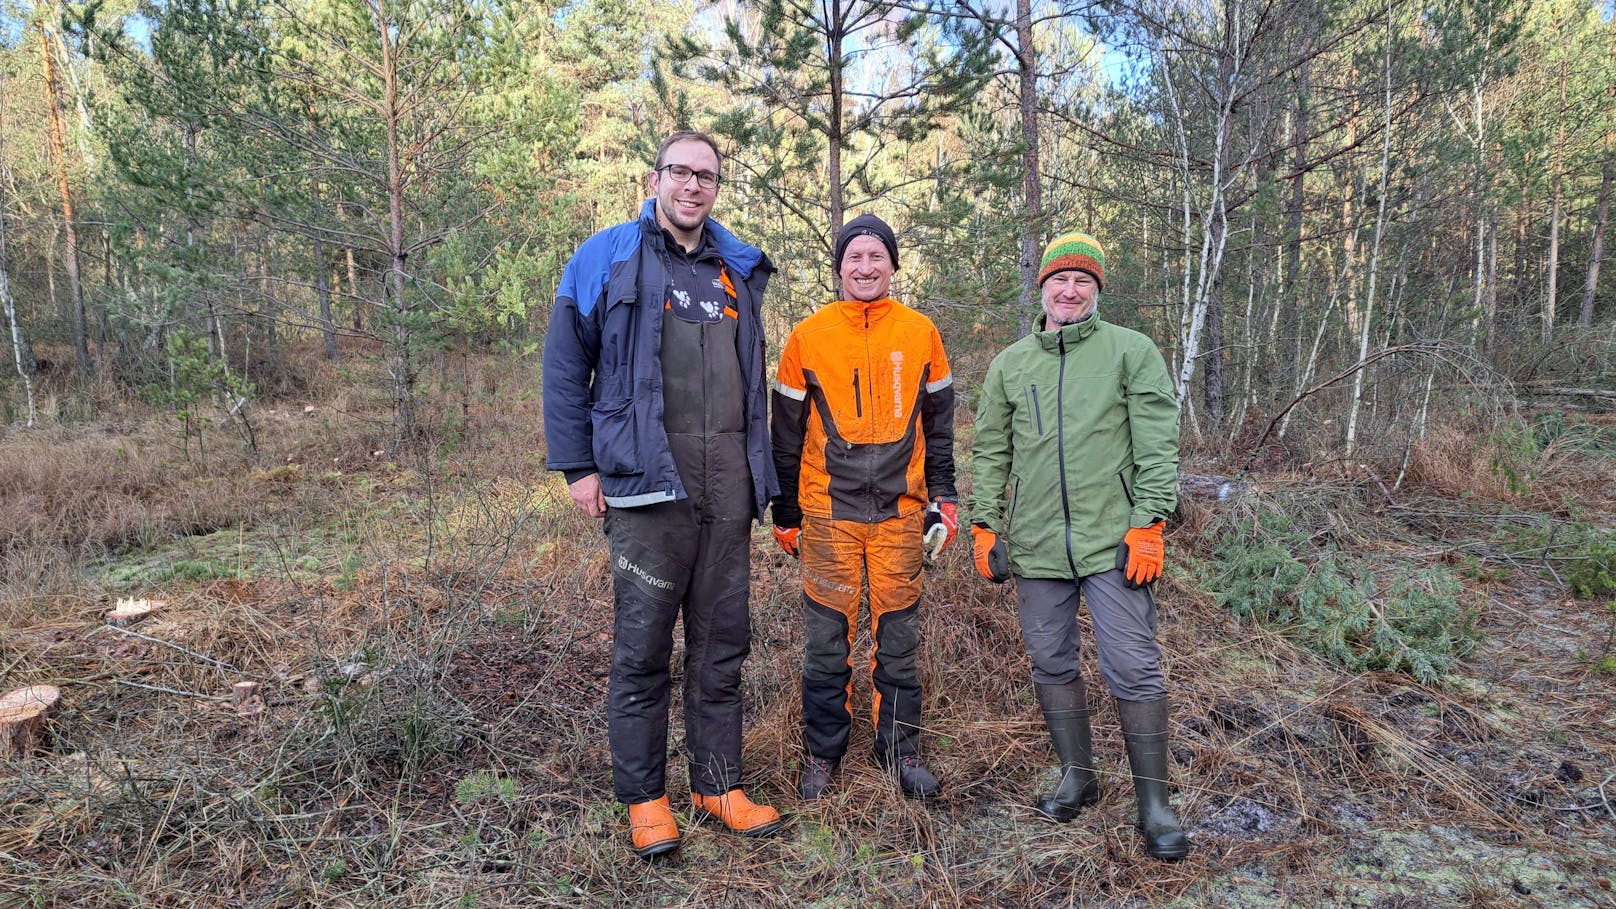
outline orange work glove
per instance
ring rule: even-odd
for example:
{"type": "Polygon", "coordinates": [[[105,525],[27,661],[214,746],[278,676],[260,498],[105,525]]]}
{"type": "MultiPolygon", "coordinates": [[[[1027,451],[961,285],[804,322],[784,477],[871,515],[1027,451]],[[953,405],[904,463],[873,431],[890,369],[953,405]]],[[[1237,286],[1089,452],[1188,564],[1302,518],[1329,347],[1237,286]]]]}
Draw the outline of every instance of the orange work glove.
{"type": "Polygon", "coordinates": [[[1125,567],[1125,576],[1131,586],[1142,586],[1152,583],[1161,576],[1164,562],[1163,521],[1159,520],[1147,527],[1130,529],[1124,537],[1123,545],[1126,554],[1125,567]]]}
{"type": "Polygon", "coordinates": [[[959,525],[958,506],[956,502],[948,499],[939,499],[930,503],[925,515],[923,546],[927,559],[936,560],[944,549],[948,547],[956,535],[959,525]]]}
{"type": "Polygon", "coordinates": [[[1010,578],[1010,566],[1006,543],[984,523],[973,523],[971,530],[973,538],[974,560],[976,569],[982,577],[994,583],[1003,583],[1010,578]]]}
{"type": "Polygon", "coordinates": [[[800,527],[782,527],[776,524],[772,530],[774,539],[781,549],[793,558],[799,558],[799,547],[800,527]]]}

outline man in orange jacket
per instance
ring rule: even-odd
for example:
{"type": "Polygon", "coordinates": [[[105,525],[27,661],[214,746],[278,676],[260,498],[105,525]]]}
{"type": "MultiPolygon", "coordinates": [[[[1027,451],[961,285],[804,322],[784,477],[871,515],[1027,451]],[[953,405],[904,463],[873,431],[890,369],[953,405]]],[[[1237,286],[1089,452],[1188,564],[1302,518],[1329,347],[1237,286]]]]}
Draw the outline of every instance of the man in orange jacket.
{"type": "Polygon", "coordinates": [[[941,786],[917,756],[922,695],[917,662],[922,562],[926,554],[935,558],[952,540],[958,526],[953,450],[954,387],[940,335],[931,320],[887,295],[899,261],[895,234],[883,220],[866,213],[847,223],[837,236],[833,259],[843,296],[796,325],[781,356],[773,398],[771,437],[782,492],[773,501],[774,536],[784,550],[800,559],[804,589],[803,723],[806,752],[800,792],[805,800],[821,797],[846,751],[851,727],[852,646],[861,594],[867,588],[873,642],[875,759],[893,773],[906,797],[937,797],[941,786]]]}

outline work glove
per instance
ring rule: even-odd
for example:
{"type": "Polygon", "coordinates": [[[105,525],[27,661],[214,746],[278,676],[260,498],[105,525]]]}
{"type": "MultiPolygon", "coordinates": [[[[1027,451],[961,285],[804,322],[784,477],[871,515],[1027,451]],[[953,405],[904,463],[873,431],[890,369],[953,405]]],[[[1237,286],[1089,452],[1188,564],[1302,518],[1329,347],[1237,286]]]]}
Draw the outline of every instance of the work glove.
{"type": "Polygon", "coordinates": [[[1117,567],[1125,570],[1125,584],[1133,590],[1147,585],[1158,579],[1162,573],[1164,561],[1164,545],[1162,536],[1164,521],[1159,520],[1147,527],[1130,529],[1126,534],[1117,554],[1117,567]]]}
{"type": "Polygon", "coordinates": [[[1007,544],[985,524],[977,522],[972,524],[971,531],[973,537],[974,561],[976,569],[982,577],[994,583],[1003,583],[1010,578],[1010,567],[1007,544]]]}
{"type": "Polygon", "coordinates": [[[801,531],[800,527],[783,527],[776,524],[772,530],[774,539],[781,549],[793,558],[799,558],[799,539],[801,531]]]}
{"type": "Polygon", "coordinates": [[[927,559],[935,561],[951,543],[957,532],[959,524],[958,507],[956,502],[947,498],[931,501],[925,515],[923,546],[927,559]]]}

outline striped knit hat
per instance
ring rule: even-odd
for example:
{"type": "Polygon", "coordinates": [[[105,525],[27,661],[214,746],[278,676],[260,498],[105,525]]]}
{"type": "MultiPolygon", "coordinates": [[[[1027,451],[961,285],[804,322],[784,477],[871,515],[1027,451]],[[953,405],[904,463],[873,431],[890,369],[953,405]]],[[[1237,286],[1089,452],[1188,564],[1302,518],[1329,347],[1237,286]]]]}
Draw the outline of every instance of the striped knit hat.
{"type": "Polygon", "coordinates": [[[1045,280],[1056,272],[1074,269],[1085,271],[1092,275],[1103,291],[1105,254],[1102,245],[1091,236],[1080,232],[1071,232],[1055,238],[1046,248],[1042,257],[1038,281],[1041,286],[1045,280]]]}

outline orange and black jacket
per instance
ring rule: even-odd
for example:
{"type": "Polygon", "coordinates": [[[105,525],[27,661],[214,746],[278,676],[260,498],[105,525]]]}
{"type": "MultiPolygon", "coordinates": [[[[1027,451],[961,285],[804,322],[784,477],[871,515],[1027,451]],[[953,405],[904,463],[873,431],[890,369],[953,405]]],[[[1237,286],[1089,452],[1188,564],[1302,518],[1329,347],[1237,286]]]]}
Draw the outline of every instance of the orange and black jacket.
{"type": "Polygon", "coordinates": [[[773,520],[778,526],[799,526],[803,513],[822,518],[873,523],[923,510],[930,499],[956,496],[953,452],[955,389],[940,335],[930,319],[889,297],[872,303],[842,300],[824,307],[794,327],[782,354],[774,390],[771,430],[774,463],[782,491],[773,502],[773,520]]]}

